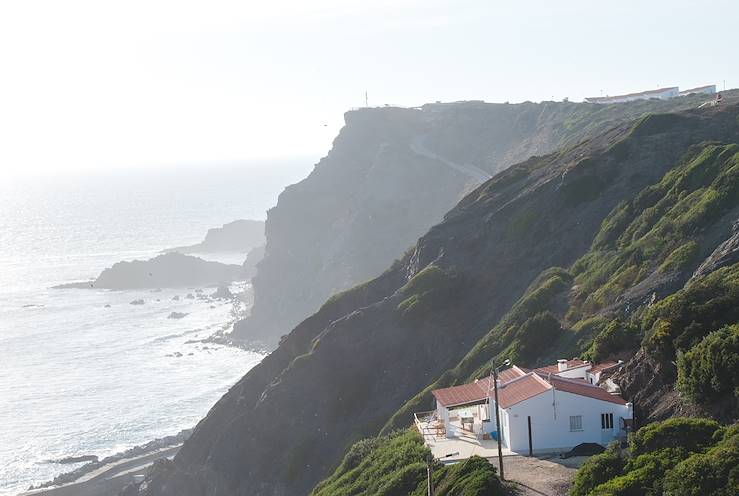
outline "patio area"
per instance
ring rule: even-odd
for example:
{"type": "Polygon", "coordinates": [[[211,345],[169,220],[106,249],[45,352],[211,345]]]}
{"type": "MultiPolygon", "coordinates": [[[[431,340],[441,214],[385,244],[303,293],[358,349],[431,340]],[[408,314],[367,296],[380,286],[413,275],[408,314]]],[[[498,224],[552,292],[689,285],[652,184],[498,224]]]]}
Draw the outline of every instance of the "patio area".
{"type": "MultiPolygon", "coordinates": [[[[425,443],[432,452],[434,457],[445,463],[452,463],[464,460],[474,455],[486,458],[498,457],[498,442],[493,439],[483,439],[483,435],[474,433],[469,428],[469,423],[463,428],[460,418],[451,419],[450,424],[452,431],[452,437],[447,437],[442,421],[438,419],[434,412],[423,412],[415,414],[415,425],[423,437],[425,443]]],[[[511,456],[515,454],[503,446],[503,456],[511,456]]]]}

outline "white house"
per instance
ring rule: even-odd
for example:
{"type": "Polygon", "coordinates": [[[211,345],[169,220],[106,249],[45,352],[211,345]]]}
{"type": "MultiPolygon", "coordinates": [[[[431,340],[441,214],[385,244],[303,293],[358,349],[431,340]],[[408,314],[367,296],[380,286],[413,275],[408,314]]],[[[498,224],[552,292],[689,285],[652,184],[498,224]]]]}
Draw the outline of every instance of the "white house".
{"type": "MultiPolygon", "coordinates": [[[[436,401],[436,410],[432,415],[436,422],[430,421],[427,425],[436,425],[436,435],[454,439],[462,435],[472,435],[479,439],[498,438],[507,451],[524,454],[563,451],[585,442],[606,445],[612,441],[624,437],[633,419],[633,406],[618,395],[610,393],[597,385],[603,374],[621,365],[615,362],[597,365],[575,359],[558,361],[556,365],[529,370],[514,366],[500,372],[498,390],[500,429],[495,426],[495,403],[491,378],[485,378],[472,383],[432,391],[436,401]]],[[[417,421],[420,430],[424,433],[423,424],[417,421]]]]}
{"type": "Polygon", "coordinates": [[[658,89],[639,92],[621,95],[598,97],[588,97],[583,100],[587,103],[592,103],[605,104],[629,102],[639,100],[657,99],[666,100],[679,96],[679,87],[666,87],[658,89]]]}
{"type": "Polygon", "coordinates": [[[680,96],[685,96],[695,94],[703,94],[712,95],[716,93],[716,85],[707,85],[703,86],[680,91],[680,96]]]}

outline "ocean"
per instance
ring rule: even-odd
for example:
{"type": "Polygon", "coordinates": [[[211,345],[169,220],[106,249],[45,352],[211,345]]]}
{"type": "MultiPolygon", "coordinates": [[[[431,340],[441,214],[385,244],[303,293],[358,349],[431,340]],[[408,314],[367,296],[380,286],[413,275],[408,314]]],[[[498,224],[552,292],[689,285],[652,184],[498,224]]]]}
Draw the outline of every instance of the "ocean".
{"type": "MultiPolygon", "coordinates": [[[[169,167],[160,169],[12,179],[0,183],[0,495],[9,496],[81,466],[48,462],[69,456],[96,455],[102,458],[195,425],[221,395],[263,357],[259,353],[200,342],[213,333],[229,326],[246,304],[184,299],[187,289],[113,291],[90,289],[50,289],[54,285],[93,278],[117,261],[150,258],[165,248],[201,242],[207,229],[241,218],[263,219],[284,186],[298,181],[310,173],[311,159],[200,167],[169,167]],[[188,313],[183,319],[166,318],[172,311],[188,313]],[[130,305],[131,300],[144,299],[145,305],[130,305]]],[[[205,258],[241,264],[243,254],[205,258]]],[[[248,282],[234,285],[236,291],[250,292],[248,282]]]]}

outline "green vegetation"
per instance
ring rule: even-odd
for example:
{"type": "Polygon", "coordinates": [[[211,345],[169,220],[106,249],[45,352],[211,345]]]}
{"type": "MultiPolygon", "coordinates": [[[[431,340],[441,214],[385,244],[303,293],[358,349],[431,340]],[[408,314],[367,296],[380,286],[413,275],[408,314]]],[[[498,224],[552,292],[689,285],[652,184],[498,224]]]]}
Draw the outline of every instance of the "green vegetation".
{"type": "Polygon", "coordinates": [[[432,264],[426,267],[418,273],[400,290],[406,298],[396,308],[403,318],[412,319],[418,319],[431,312],[435,307],[451,297],[455,285],[458,281],[455,275],[432,264]]]}
{"type": "Polygon", "coordinates": [[[633,321],[623,322],[618,319],[614,319],[603,326],[601,331],[597,334],[588,350],[584,353],[584,357],[597,363],[602,361],[612,355],[621,351],[633,349],[639,345],[640,330],[637,324],[633,321]]]}
{"type": "Polygon", "coordinates": [[[739,398],[739,325],[727,326],[711,333],[695,346],[684,353],[678,354],[678,389],[687,397],[696,403],[714,401],[733,396],[739,398]]]}
{"type": "Polygon", "coordinates": [[[571,492],[571,496],[586,496],[596,487],[623,474],[626,463],[620,452],[617,442],[607,448],[603,453],[593,456],[585,462],[576,474],[571,492]]]}
{"type": "Polygon", "coordinates": [[[665,493],[675,496],[702,496],[706,495],[719,496],[731,496],[739,494],[739,427],[735,425],[727,429],[722,439],[712,448],[705,453],[696,453],[680,463],[666,475],[664,483],[665,493]]]}
{"type": "Polygon", "coordinates": [[[571,495],[576,496],[616,496],[676,494],[685,495],[720,495],[737,494],[735,490],[739,481],[739,470],[736,465],[739,454],[739,439],[737,426],[722,428],[716,421],[705,419],[674,418],[666,421],[648,425],[636,432],[631,439],[629,450],[621,452],[616,446],[612,446],[602,454],[590,458],[580,469],[576,475],[571,495]],[[685,480],[691,480],[689,488],[685,487],[685,480]]]}
{"type": "Polygon", "coordinates": [[[739,322],[739,265],[733,265],[718,270],[704,277],[692,281],[683,289],[662,300],[647,310],[642,320],[642,328],[646,330],[645,345],[648,351],[656,357],[665,360],[674,360],[678,351],[687,351],[697,344],[711,332],[727,325],[739,322]]]}
{"type": "Polygon", "coordinates": [[[704,144],[689,151],[678,166],[672,170],[658,183],[645,189],[631,201],[623,202],[605,219],[589,253],[574,264],[572,271],[579,289],[569,318],[595,313],[613,303],[627,289],[642,281],[656,270],[664,271],[689,269],[696,258],[698,246],[693,237],[695,233],[715,222],[720,215],[739,204],[739,145],[704,144]]]}
{"type": "MultiPolygon", "coordinates": [[[[317,485],[311,494],[315,496],[352,496],[356,495],[379,496],[422,496],[426,495],[427,481],[426,460],[430,452],[425,446],[421,437],[415,430],[395,431],[387,436],[365,439],[353,445],[340,465],[332,475],[317,485]]],[[[507,494],[496,473],[495,467],[482,458],[473,457],[464,462],[447,467],[436,461],[434,467],[434,478],[435,494],[439,496],[493,496],[507,494]]]]}
{"type": "Polygon", "coordinates": [[[638,430],[632,437],[630,441],[631,454],[636,456],[668,448],[680,447],[687,450],[700,451],[713,444],[713,436],[722,428],[718,422],[709,419],[693,418],[677,418],[650,424],[638,430]]]}

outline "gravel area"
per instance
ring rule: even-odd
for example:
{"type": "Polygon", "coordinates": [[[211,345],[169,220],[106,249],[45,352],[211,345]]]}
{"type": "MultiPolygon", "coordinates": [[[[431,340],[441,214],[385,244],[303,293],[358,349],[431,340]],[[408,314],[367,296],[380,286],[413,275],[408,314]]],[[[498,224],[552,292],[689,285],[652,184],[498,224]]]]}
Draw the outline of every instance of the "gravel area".
{"type": "MultiPolygon", "coordinates": [[[[506,481],[515,483],[519,490],[519,494],[523,496],[564,496],[568,495],[575,473],[588,457],[575,457],[561,460],[558,455],[546,455],[535,457],[517,456],[505,456],[503,460],[506,481]]],[[[498,457],[488,460],[498,468],[498,457]]]]}

